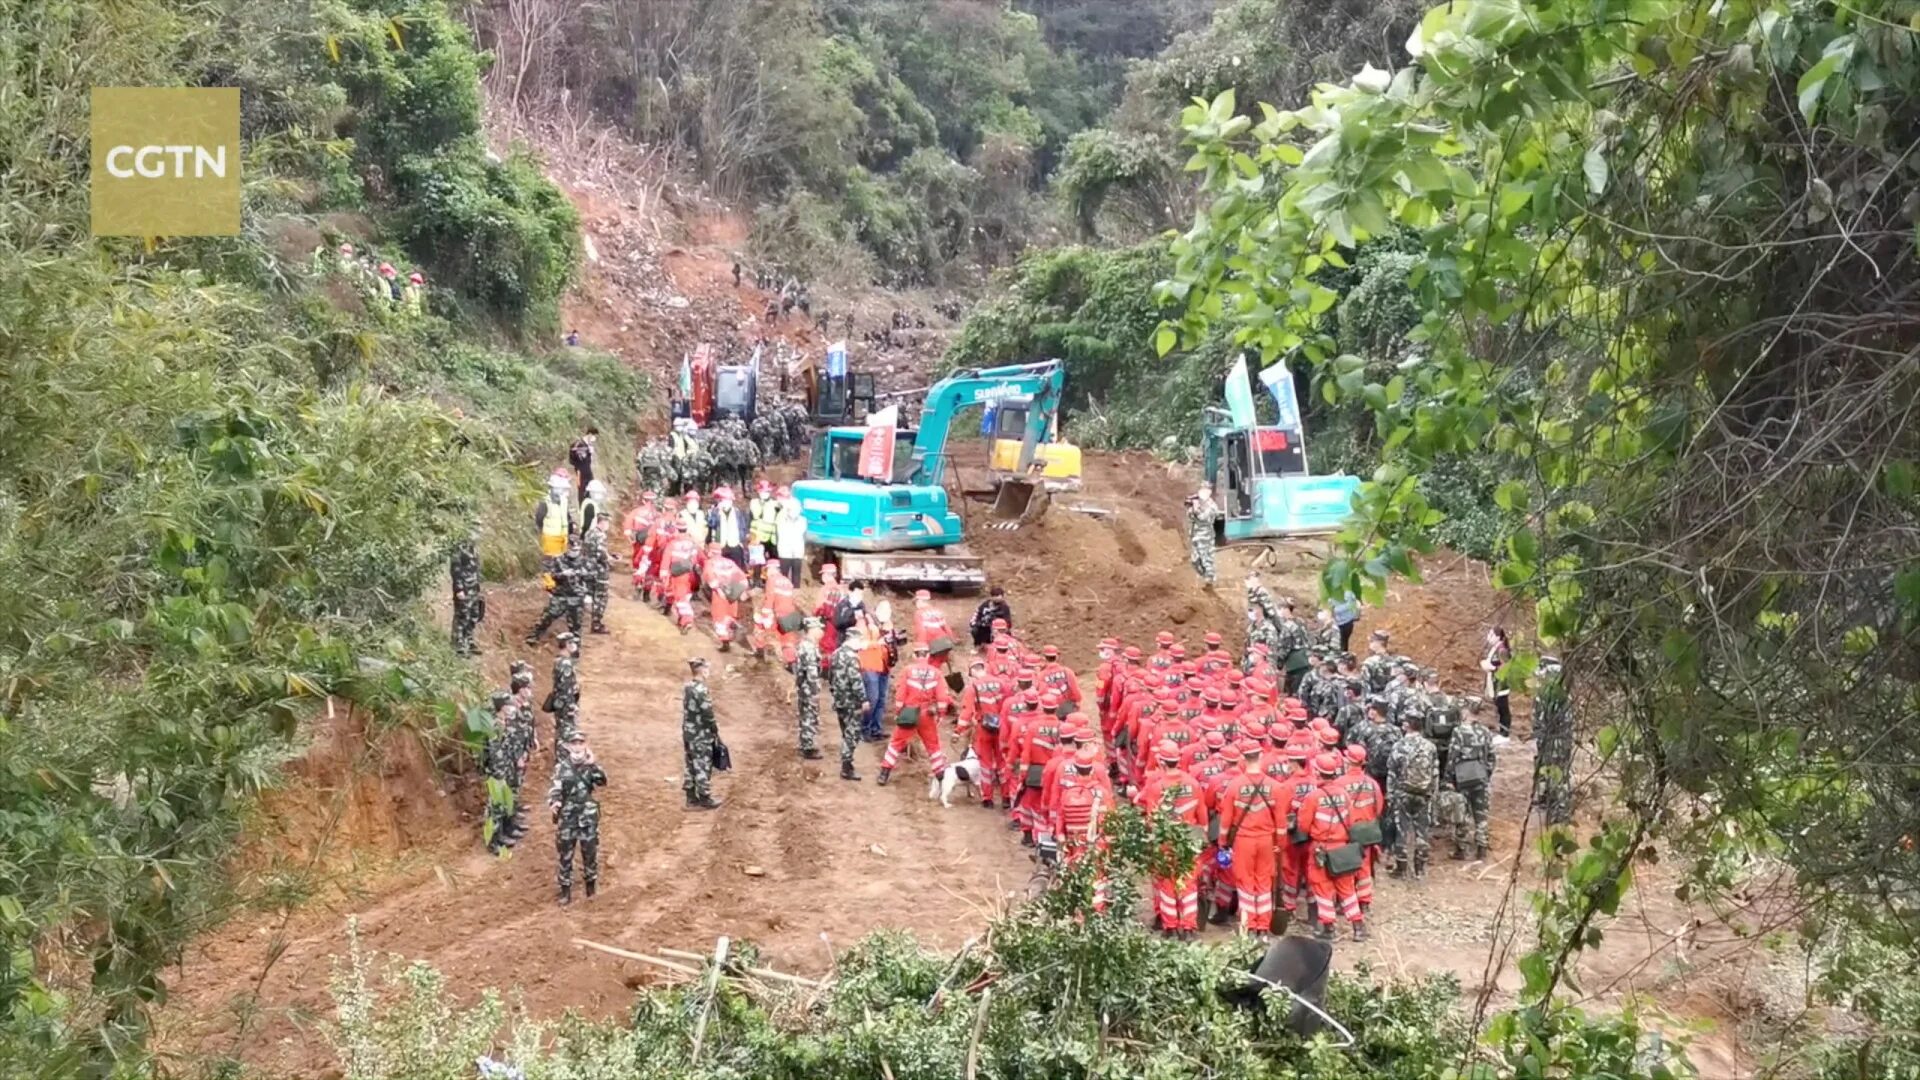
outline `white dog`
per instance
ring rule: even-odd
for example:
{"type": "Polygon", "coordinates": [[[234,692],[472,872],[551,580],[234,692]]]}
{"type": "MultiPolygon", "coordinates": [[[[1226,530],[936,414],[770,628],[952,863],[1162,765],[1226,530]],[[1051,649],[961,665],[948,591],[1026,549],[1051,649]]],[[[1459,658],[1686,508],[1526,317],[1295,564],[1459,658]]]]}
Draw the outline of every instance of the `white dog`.
{"type": "Polygon", "coordinates": [[[968,793],[977,800],[980,795],[981,766],[971,747],[963,758],[949,764],[945,770],[933,776],[928,793],[929,800],[938,799],[943,807],[951,807],[950,799],[956,785],[964,785],[968,793]]]}

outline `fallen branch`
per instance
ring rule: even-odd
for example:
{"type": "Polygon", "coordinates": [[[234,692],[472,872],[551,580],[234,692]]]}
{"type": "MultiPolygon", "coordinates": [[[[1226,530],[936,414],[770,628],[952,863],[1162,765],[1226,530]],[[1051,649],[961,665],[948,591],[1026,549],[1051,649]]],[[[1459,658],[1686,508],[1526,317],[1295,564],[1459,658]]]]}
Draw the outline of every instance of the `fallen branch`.
{"type": "Polygon", "coordinates": [[[657,957],[618,948],[584,939],[574,938],[572,943],[579,947],[590,949],[616,956],[649,964],[687,976],[697,978],[700,973],[697,969],[657,957]]]}
{"type": "MultiPolygon", "coordinates": [[[[822,981],[761,967],[749,967],[741,969],[751,976],[818,989],[824,987],[828,984],[822,981]]],[[[691,961],[702,964],[707,963],[707,956],[686,951],[662,947],[658,951],[662,956],[691,961]]]]}
{"type": "Polygon", "coordinates": [[[965,1080],[975,1080],[978,1062],[978,1049],[986,1024],[991,997],[991,988],[981,994],[973,1025],[965,1061],[965,1080]]]}
{"type": "Polygon", "coordinates": [[[709,976],[705,1000],[696,1025],[689,1064],[697,1064],[701,1051],[708,1018],[717,993],[717,988],[730,944],[728,937],[722,936],[717,939],[712,959],[712,969],[709,976]]]}

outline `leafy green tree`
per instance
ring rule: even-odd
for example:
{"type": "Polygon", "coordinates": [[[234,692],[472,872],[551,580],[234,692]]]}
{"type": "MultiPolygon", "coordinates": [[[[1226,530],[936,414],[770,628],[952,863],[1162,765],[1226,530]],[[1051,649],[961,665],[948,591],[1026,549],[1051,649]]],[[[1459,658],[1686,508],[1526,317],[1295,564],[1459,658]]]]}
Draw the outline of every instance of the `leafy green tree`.
{"type": "MultiPolygon", "coordinates": [[[[1386,459],[1362,493],[1324,578],[1332,593],[1410,573],[1440,519],[1418,483],[1446,456],[1501,452],[1516,465],[1494,492],[1506,518],[1494,580],[1534,601],[1538,633],[1577,674],[1598,750],[1619,773],[1622,810],[1586,850],[1558,831],[1542,839],[1558,883],[1538,899],[1542,947],[1522,965],[1527,999],[1541,1004],[1494,1034],[1561,1045],[1552,993],[1571,977],[1570,956],[1595,942],[1657,835],[1695,855],[1689,887],[1705,895],[1731,886],[1744,859],[1784,858],[1815,911],[1910,949],[1915,935],[1917,789],[1897,778],[1914,760],[1920,569],[1914,559],[1920,431],[1905,415],[1919,385],[1920,318],[1897,282],[1913,277],[1920,63],[1906,4],[1721,4],[1467,0],[1429,11],[1407,44],[1413,65],[1318,89],[1304,106],[1243,115],[1231,94],[1196,103],[1182,116],[1211,204],[1175,248],[1178,265],[1162,292],[1181,312],[1157,333],[1162,351],[1225,327],[1269,362],[1301,358],[1329,401],[1360,401],[1379,419],[1386,459]],[[1420,299],[1419,360],[1378,381],[1363,357],[1342,353],[1328,318],[1338,298],[1325,279],[1368,243],[1394,234],[1417,238],[1420,258],[1407,279],[1420,299]]],[[[1524,680],[1533,661],[1524,655],[1508,671],[1524,680]]]]}

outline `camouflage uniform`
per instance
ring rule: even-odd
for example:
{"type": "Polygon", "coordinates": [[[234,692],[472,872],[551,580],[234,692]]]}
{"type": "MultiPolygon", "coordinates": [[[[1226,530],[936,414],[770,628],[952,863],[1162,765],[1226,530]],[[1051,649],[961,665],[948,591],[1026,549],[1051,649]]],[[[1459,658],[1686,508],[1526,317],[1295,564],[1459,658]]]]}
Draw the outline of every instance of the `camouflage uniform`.
{"type": "Polygon", "coordinates": [[[1287,694],[1296,694],[1304,675],[1310,666],[1310,637],[1305,626],[1297,619],[1282,612],[1275,620],[1274,625],[1279,644],[1274,656],[1275,664],[1284,672],[1287,694]]]}
{"type": "Polygon", "coordinates": [[[1436,746],[1439,773],[1443,777],[1450,777],[1449,755],[1453,732],[1460,722],[1460,704],[1454,697],[1435,688],[1421,691],[1422,709],[1427,721],[1423,732],[1436,746]]]}
{"type": "Polygon", "coordinates": [[[1190,562],[1196,572],[1206,584],[1213,584],[1216,575],[1215,560],[1214,513],[1211,501],[1189,503],[1187,509],[1187,529],[1190,546],[1190,562]]]}
{"type": "Polygon", "coordinates": [[[1496,762],[1493,733],[1469,716],[1453,733],[1451,750],[1454,787],[1465,802],[1452,821],[1452,836],[1456,857],[1464,857],[1467,848],[1469,817],[1475,857],[1484,857],[1489,841],[1489,821],[1491,781],[1496,762]],[[1484,767],[1488,776],[1480,781],[1461,781],[1458,775],[1460,767],[1477,763],[1484,767]]]}
{"type": "Polygon", "coordinates": [[[581,553],[585,574],[585,591],[591,614],[591,632],[607,634],[605,617],[608,605],[611,558],[607,545],[607,517],[598,517],[593,526],[582,539],[581,553]]]}
{"type": "Polygon", "coordinates": [[[754,418],[750,426],[750,435],[765,461],[784,460],[793,454],[787,442],[787,426],[777,413],[762,412],[754,418]]]}
{"type": "Polygon", "coordinates": [[[811,418],[806,408],[798,403],[789,402],[779,407],[778,414],[786,428],[786,443],[790,456],[799,455],[808,445],[808,435],[811,424],[811,418]]]}
{"type": "Polygon", "coordinates": [[[566,553],[554,560],[550,572],[555,583],[541,617],[525,640],[528,645],[538,644],[555,620],[565,618],[570,632],[577,636],[581,631],[588,584],[588,568],[577,547],[570,545],[566,553]]]}
{"type": "Polygon", "coordinates": [[[636,454],[635,467],[642,490],[667,493],[672,491],[675,478],[675,463],[670,448],[658,439],[647,442],[636,454]]]}
{"type": "Polygon", "coordinates": [[[573,657],[562,655],[555,659],[552,671],[552,688],[542,708],[554,717],[554,751],[557,760],[562,755],[563,742],[578,726],[579,687],[573,657]]]}
{"type": "Polygon", "coordinates": [[[1255,655],[1251,647],[1257,643],[1266,645],[1270,661],[1280,659],[1277,655],[1279,641],[1272,625],[1254,605],[1250,595],[1248,614],[1249,618],[1247,648],[1243,655],[1242,666],[1243,673],[1252,673],[1255,665],[1255,655]]]}
{"type": "Polygon", "coordinates": [[[517,838],[515,820],[518,808],[517,788],[520,769],[520,745],[512,725],[501,718],[499,713],[511,703],[511,695],[497,691],[490,700],[494,711],[493,729],[483,748],[483,767],[488,783],[487,826],[485,837],[490,851],[497,854],[501,848],[511,846],[517,838]]]}
{"type": "Polygon", "coordinates": [[[1387,792],[1388,807],[1395,817],[1396,826],[1393,852],[1397,863],[1395,874],[1403,874],[1410,863],[1415,877],[1424,877],[1429,859],[1432,822],[1432,800],[1437,788],[1437,754],[1431,742],[1418,732],[1408,732],[1395,743],[1389,760],[1387,792]]]}
{"type": "Polygon", "coordinates": [[[683,686],[682,732],[685,763],[683,790],[689,805],[711,800],[711,760],[718,734],[716,716],[708,687],[700,680],[690,680],[683,686]]]}
{"type": "Polygon", "coordinates": [[[818,644],[804,636],[796,648],[793,671],[798,713],[798,739],[800,752],[808,754],[816,754],[819,734],[819,696],[821,689],[821,672],[822,658],[818,644]]]}
{"type": "Polygon", "coordinates": [[[1345,694],[1344,683],[1338,686],[1341,702],[1333,715],[1332,722],[1348,743],[1357,742],[1352,733],[1363,722],[1365,714],[1364,708],[1357,699],[1348,699],[1345,694]]]}
{"type": "MultiPolygon", "coordinates": [[[[1401,736],[1401,729],[1387,721],[1374,719],[1371,713],[1363,711],[1360,720],[1349,728],[1346,736],[1348,743],[1365,747],[1368,753],[1364,771],[1380,785],[1383,793],[1387,790],[1391,755],[1401,736]]],[[[1391,851],[1395,848],[1396,820],[1389,803],[1382,814],[1383,848],[1391,851]]]]}
{"type": "Polygon", "coordinates": [[[1366,684],[1366,692],[1370,694],[1380,694],[1386,691],[1391,680],[1397,659],[1389,654],[1370,654],[1361,663],[1362,677],[1366,684]]]}
{"type": "Polygon", "coordinates": [[[829,672],[829,687],[840,730],[840,756],[843,773],[852,770],[855,749],[860,739],[860,725],[867,708],[864,684],[858,653],[844,642],[832,655],[829,672]]]}
{"type": "Polygon", "coordinates": [[[484,601],[481,589],[480,565],[475,541],[470,538],[459,543],[452,553],[450,564],[453,597],[452,614],[452,648],[458,654],[468,656],[477,655],[478,651],[474,641],[475,633],[484,616],[484,601]]]}
{"type": "Polygon", "coordinates": [[[706,489],[711,469],[711,458],[707,448],[698,438],[676,432],[670,443],[670,460],[673,466],[672,495],[682,495],[689,491],[700,491],[706,489]]]}
{"type": "Polygon", "coordinates": [[[574,852],[577,846],[582,862],[583,876],[589,896],[595,891],[598,877],[599,804],[594,797],[594,789],[607,784],[607,777],[600,765],[594,762],[576,763],[563,754],[555,768],[548,796],[549,805],[558,804],[556,815],[556,849],[558,857],[557,883],[564,896],[571,888],[574,852]]]}
{"type": "Polygon", "coordinates": [[[1570,823],[1572,796],[1570,779],[1573,753],[1573,716],[1564,674],[1558,664],[1543,662],[1540,669],[1541,683],[1534,699],[1533,731],[1537,747],[1532,798],[1533,804],[1542,810],[1544,820],[1548,825],[1570,823]]]}

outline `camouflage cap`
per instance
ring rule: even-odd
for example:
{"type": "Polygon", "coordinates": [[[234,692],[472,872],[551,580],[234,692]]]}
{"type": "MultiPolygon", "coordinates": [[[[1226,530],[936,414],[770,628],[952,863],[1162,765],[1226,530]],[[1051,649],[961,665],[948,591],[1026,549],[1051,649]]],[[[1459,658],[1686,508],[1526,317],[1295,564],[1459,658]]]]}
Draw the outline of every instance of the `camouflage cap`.
{"type": "Polygon", "coordinates": [[[583,729],[576,727],[564,738],[563,742],[568,745],[573,745],[584,744],[589,740],[583,729]]]}
{"type": "Polygon", "coordinates": [[[491,706],[493,710],[497,711],[513,701],[513,695],[507,692],[497,690],[491,693],[490,700],[491,706]]]}

